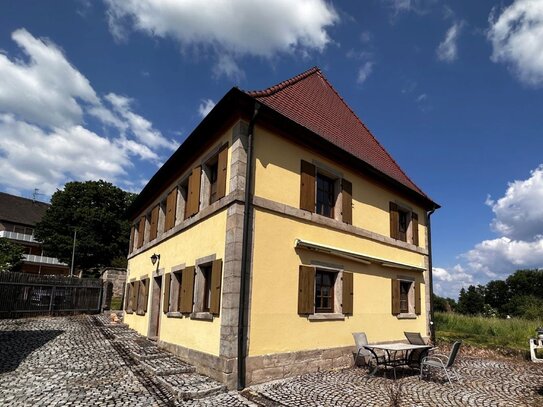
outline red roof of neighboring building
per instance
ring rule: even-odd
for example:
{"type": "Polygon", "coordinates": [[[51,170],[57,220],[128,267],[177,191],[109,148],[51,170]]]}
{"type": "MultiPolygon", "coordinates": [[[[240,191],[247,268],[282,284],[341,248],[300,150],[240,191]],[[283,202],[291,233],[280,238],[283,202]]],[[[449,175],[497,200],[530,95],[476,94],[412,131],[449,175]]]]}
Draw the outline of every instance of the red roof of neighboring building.
{"type": "Polygon", "coordinates": [[[303,73],[264,90],[244,92],[250,96],[341,148],[414,191],[426,197],[423,191],[415,185],[351,109],[327,80],[318,68],[315,67],[303,73]]]}

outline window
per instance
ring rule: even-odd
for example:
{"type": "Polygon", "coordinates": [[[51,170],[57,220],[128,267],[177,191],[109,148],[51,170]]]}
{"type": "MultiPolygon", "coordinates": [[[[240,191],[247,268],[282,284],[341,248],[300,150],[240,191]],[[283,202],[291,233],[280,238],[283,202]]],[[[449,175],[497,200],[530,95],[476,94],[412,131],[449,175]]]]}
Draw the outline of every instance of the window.
{"type": "Polygon", "coordinates": [[[337,274],[336,272],[317,270],[315,276],[315,313],[329,313],[334,312],[334,287],[337,274]]]}
{"type": "Polygon", "coordinates": [[[182,273],[182,278],[180,282],[181,291],[179,301],[180,312],[185,313],[192,313],[190,318],[201,319],[208,319],[213,317],[209,314],[218,315],[220,311],[220,301],[222,277],[222,260],[219,259],[196,266],[190,266],[185,268],[182,273]]]}
{"type": "Polygon", "coordinates": [[[415,318],[415,316],[421,314],[421,284],[407,277],[399,279],[392,279],[392,314],[400,317],[415,318]]]}
{"type": "Polygon", "coordinates": [[[210,205],[226,195],[227,158],[228,150],[228,145],[226,144],[220,148],[219,152],[205,163],[204,168],[205,177],[204,180],[203,201],[205,205],[210,205]]]}
{"type": "Polygon", "coordinates": [[[130,283],[127,283],[125,287],[125,308],[126,312],[130,314],[133,313],[134,304],[133,303],[133,298],[134,282],[130,283]]]}
{"type": "Polygon", "coordinates": [[[204,266],[200,268],[202,274],[204,285],[203,291],[202,296],[203,294],[202,305],[202,312],[210,312],[211,290],[211,278],[212,272],[211,265],[207,265],[209,266],[204,266]]]}
{"type": "Polygon", "coordinates": [[[316,211],[318,214],[332,218],[334,217],[334,205],[335,201],[334,186],[334,180],[322,174],[317,173],[317,188],[316,211]]]}
{"type": "Polygon", "coordinates": [[[348,181],[334,174],[332,169],[326,170],[322,170],[311,163],[301,160],[301,167],[300,190],[300,208],[316,214],[336,219],[352,225],[352,184],[348,181]]]}
{"type": "Polygon", "coordinates": [[[353,314],[353,274],[349,272],[318,268],[317,266],[311,266],[301,265],[299,271],[299,284],[298,313],[302,315],[309,315],[311,320],[311,315],[328,314],[334,314],[337,318],[337,314],[353,314]]]}
{"type": "Polygon", "coordinates": [[[418,235],[418,215],[414,212],[391,201],[389,205],[390,211],[390,232],[391,238],[413,244],[417,246],[419,242],[418,235]]]}

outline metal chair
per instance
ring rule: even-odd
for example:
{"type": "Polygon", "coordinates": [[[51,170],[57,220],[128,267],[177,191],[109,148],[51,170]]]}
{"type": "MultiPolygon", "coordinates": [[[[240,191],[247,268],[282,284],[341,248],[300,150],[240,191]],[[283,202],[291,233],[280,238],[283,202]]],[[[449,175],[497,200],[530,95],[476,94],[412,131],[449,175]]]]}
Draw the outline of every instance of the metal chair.
{"type": "Polygon", "coordinates": [[[448,380],[449,384],[452,384],[451,379],[449,372],[453,373],[456,379],[456,380],[460,380],[455,370],[453,370],[453,366],[459,351],[462,341],[458,341],[453,344],[449,356],[436,354],[423,358],[420,365],[420,378],[422,379],[424,371],[426,370],[426,373],[430,372],[430,368],[434,368],[443,369],[448,380]]]}
{"type": "Polygon", "coordinates": [[[358,357],[363,355],[365,365],[369,367],[372,359],[375,359],[375,365],[384,364],[385,362],[385,357],[384,352],[380,352],[370,351],[363,346],[368,344],[367,335],[363,332],[356,332],[352,333],[356,346],[355,366],[357,365],[358,357]]]}
{"type": "MultiPolygon", "coordinates": [[[[429,349],[418,349],[412,350],[409,354],[407,363],[409,367],[419,369],[422,359],[428,356],[428,353],[438,348],[433,347],[429,349]]],[[[404,334],[410,344],[419,345],[428,345],[419,332],[404,332],[404,334]]]]}

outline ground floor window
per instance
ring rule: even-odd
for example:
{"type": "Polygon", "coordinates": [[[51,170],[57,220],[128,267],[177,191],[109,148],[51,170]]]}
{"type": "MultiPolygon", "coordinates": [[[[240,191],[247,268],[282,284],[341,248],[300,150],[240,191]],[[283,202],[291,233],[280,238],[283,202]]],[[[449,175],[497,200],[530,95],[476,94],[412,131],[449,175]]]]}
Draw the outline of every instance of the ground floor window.
{"type": "Polygon", "coordinates": [[[330,313],[334,312],[334,288],[338,272],[333,272],[320,270],[316,270],[315,277],[315,312],[320,313],[330,313]]]}

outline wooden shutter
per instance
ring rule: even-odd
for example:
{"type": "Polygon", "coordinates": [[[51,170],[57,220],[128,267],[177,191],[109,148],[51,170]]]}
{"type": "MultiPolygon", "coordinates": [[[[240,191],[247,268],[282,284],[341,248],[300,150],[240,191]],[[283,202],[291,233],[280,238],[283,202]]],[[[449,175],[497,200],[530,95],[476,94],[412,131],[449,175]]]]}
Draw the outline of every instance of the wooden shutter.
{"type": "Polygon", "coordinates": [[[194,266],[188,266],[183,271],[182,278],[181,291],[180,308],[180,312],[184,313],[188,313],[192,312],[193,304],[193,292],[194,288],[195,268],[194,266]]]}
{"type": "Polygon", "coordinates": [[[348,224],[352,224],[352,183],[342,178],[342,221],[348,224]]]}
{"type": "Polygon", "coordinates": [[[415,284],[415,314],[420,315],[421,313],[421,284],[417,282],[413,284],[415,284]]]}
{"type": "Polygon", "coordinates": [[[149,290],[150,289],[149,285],[150,280],[148,278],[141,280],[141,284],[143,285],[143,312],[146,313],[148,308],[148,304],[149,290]]]}
{"type": "Polygon", "coordinates": [[[124,309],[129,313],[133,312],[132,311],[131,306],[131,284],[129,283],[125,283],[125,294],[124,298],[125,304],[124,309]]]}
{"type": "Polygon", "coordinates": [[[419,240],[418,221],[418,216],[416,213],[412,212],[411,218],[412,238],[412,242],[413,244],[418,246],[419,244],[419,240]]]}
{"type": "Polygon", "coordinates": [[[177,188],[175,188],[167,195],[166,206],[165,227],[165,231],[171,229],[175,224],[176,211],[177,201],[177,188]]]}
{"type": "Polygon", "coordinates": [[[314,306],[315,284],[315,267],[309,266],[300,265],[299,270],[299,284],[298,307],[298,314],[310,314],[314,313],[314,306]]]}
{"type": "Polygon", "coordinates": [[[221,293],[222,271],[222,259],[214,260],[212,264],[211,281],[211,287],[210,310],[211,313],[217,315],[220,313],[220,297],[221,293]]]}
{"type": "Polygon", "coordinates": [[[133,281],[133,289],[132,298],[133,310],[136,312],[140,312],[139,306],[140,304],[139,294],[140,286],[139,281],[135,281],[134,283],[133,281]]]}
{"type": "Polygon", "coordinates": [[[228,144],[225,144],[221,149],[218,156],[217,175],[217,199],[223,198],[226,194],[227,165],[228,157],[228,144]]]}
{"type": "Polygon", "coordinates": [[[137,247],[138,249],[142,247],[144,239],[145,218],[146,217],[142,217],[139,222],[138,228],[138,232],[137,236],[138,238],[137,247]]]}
{"type": "Polygon", "coordinates": [[[158,230],[159,205],[158,207],[158,205],[153,208],[151,212],[150,229],[150,233],[149,240],[151,241],[155,239],[156,239],[158,230]]]}
{"type": "Polygon", "coordinates": [[[389,206],[390,210],[390,237],[394,239],[399,239],[399,219],[398,206],[394,202],[390,202],[389,206]]]}
{"type": "Polygon", "coordinates": [[[394,279],[390,281],[392,281],[392,315],[396,315],[400,314],[400,280],[394,279]]]}
{"type": "Polygon", "coordinates": [[[164,279],[164,291],[163,306],[163,310],[164,314],[169,312],[170,304],[170,295],[171,277],[171,273],[166,273],[164,279]]]}
{"type": "Polygon", "coordinates": [[[343,272],[343,279],[342,284],[343,282],[342,293],[342,310],[343,314],[353,314],[353,273],[347,272],[343,272]]]}
{"type": "Polygon", "coordinates": [[[301,160],[301,175],[300,198],[300,208],[311,212],[315,212],[315,172],[316,170],[314,165],[308,162],[301,160]]]}
{"type": "Polygon", "coordinates": [[[135,227],[136,226],[132,225],[130,234],[129,249],[129,254],[132,253],[132,252],[134,248],[135,227]]]}
{"type": "Polygon", "coordinates": [[[199,166],[194,168],[190,176],[189,175],[188,185],[187,200],[185,214],[185,219],[196,214],[199,210],[200,196],[201,170],[201,166],[199,166]]]}

